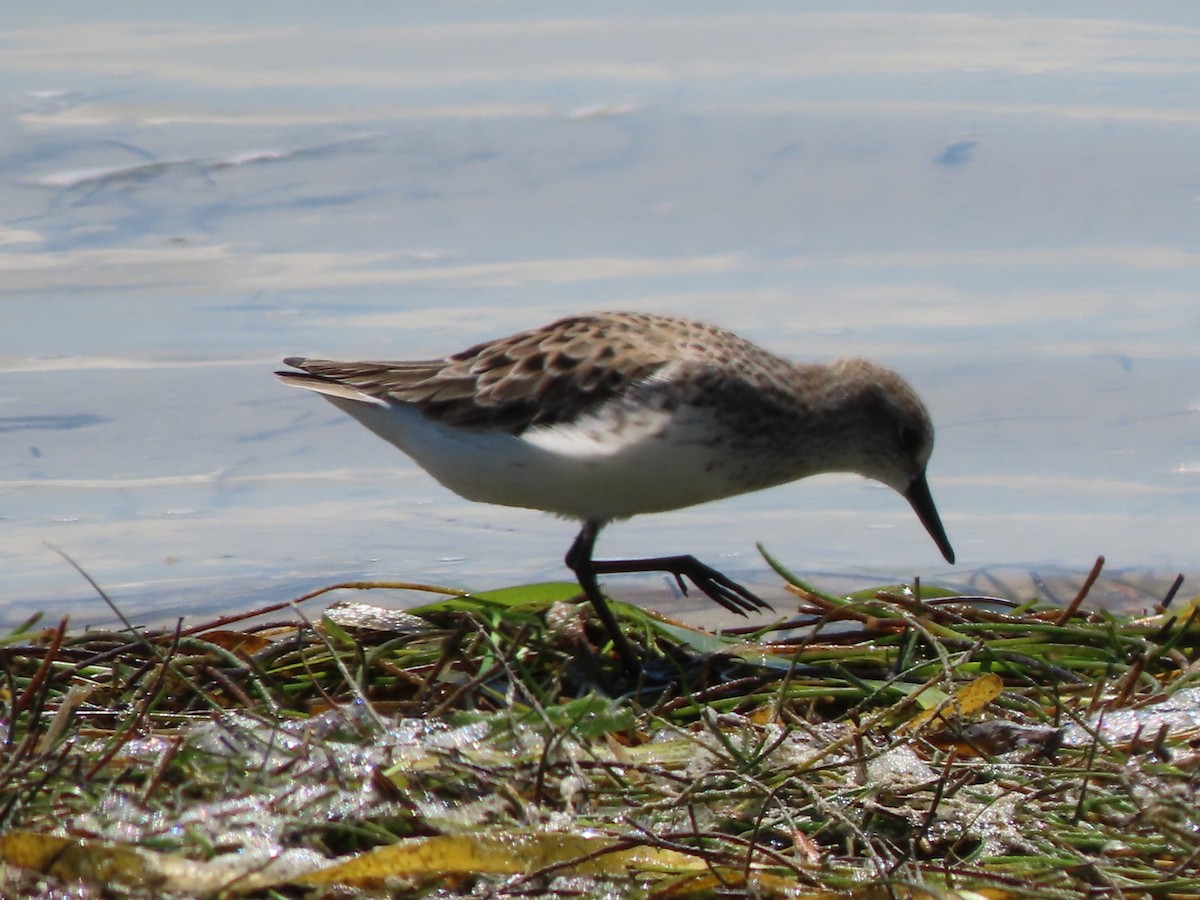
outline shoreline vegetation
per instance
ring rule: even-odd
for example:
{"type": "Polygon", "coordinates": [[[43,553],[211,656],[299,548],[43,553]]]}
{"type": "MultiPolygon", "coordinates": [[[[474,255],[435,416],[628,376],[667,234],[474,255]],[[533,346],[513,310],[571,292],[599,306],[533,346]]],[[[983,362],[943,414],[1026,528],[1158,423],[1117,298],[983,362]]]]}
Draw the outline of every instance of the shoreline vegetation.
{"type": "Polygon", "coordinates": [[[835,595],[803,582],[764,553],[795,601],[776,621],[712,634],[620,602],[612,607],[645,665],[638,680],[626,679],[575,583],[551,583],[472,594],[426,585],[357,582],[334,585],[271,608],[168,629],[78,630],[31,620],[0,639],[0,895],[35,897],[595,896],[946,897],[1200,896],[1200,598],[1185,599],[1181,577],[1153,608],[1134,614],[1093,609],[1087,599],[1103,560],[1069,604],[1053,606],[1036,597],[969,596],[917,583],[835,595]],[[427,592],[432,602],[403,612],[369,604],[371,590],[398,587],[427,592]],[[357,592],[310,617],[305,601],[357,592]]]}

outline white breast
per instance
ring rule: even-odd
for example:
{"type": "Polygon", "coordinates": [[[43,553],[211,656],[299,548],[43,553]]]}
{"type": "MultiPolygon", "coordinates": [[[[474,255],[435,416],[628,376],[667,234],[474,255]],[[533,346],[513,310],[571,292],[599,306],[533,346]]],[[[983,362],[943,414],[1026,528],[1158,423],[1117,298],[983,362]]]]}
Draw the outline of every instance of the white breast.
{"type": "Polygon", "coordinates": [[[570,424],[530,429],[518,437],[501,432],[453,427],[427,418],[412,407],[370,403],[329,396],[331,401],[385,439],[402,449],[443,485],[467,499],[504,505],[539,509],[578,519],[606,520],[683,507],[735,494],[744,490],[721,473],[719,445],[713,438],[711,418],[705,410],[683,405],[674,412],[641,408],[606,407],[595,415],[570,424]]]}

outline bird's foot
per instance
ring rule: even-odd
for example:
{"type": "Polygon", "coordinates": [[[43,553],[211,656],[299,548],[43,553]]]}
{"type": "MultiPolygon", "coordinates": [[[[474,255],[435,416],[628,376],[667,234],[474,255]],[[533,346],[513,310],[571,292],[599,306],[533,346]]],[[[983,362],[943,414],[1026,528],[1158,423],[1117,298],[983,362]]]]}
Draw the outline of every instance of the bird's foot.
{"type": "Polygon", "coordinates": [[[747,612],[764,610],[773,611],[771,605],[741,585],[690,555],[628,560],[591,560],[592,571],[597,574],[607,574],[663,571],[673,575],[682,592],[686,595],[688,591],[685,577],[711,599],[727,610],[745,616],[747,612]]]}

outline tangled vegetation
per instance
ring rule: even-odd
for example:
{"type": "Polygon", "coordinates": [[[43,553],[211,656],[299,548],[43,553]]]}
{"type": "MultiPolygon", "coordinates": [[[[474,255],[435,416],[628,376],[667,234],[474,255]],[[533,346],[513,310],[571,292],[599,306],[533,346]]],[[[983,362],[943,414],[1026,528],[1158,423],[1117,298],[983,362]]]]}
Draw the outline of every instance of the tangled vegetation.
{"type": "Polygon", "coordinates": [[[1172,609],[1175,590],[1141,618],[1087,609],[1087,584],[1067,607],[908,586],[831,597],[777,567],[797,598],[797,613],[766,628],[713,635],[619,603],[614,607],[647,665],[635,681],[622,675],[573,584],[538,585],[472,595],[432,587],[442,598],[406,613],[343,600],[309,622],[303,602],[327,592],[396,585],[339,584],[274,609],[285,620],[251,627],[232,619],[166,630],[71,631],[32,623],[0,639],[0,893],[6,896],[137,897],[586,896],[941,897],[1200,896],[1200,613],[1194,601],[1172,609]]]}

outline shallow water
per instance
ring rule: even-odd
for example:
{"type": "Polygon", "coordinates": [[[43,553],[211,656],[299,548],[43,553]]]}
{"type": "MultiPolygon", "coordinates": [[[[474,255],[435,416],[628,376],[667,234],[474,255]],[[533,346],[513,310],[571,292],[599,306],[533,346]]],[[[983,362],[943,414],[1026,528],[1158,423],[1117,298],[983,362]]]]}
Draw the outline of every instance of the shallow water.
{"type": "Polygon", "coordinates": [[[315,4],[136,5],[68,3],[24,10],[2,29],[0,131],[0,622],[40,608],[97,621],[108,613],[56,546],[138,617],[251,606],[339,578],[378,577],[484,587],[566,576],[560,561],[574,529],[545,515],[462,502],[328,404],[277,384],[270,371],[287,354],[401,358],[437,355],[577,310],[635,308],[707,317],[795,358],[869,355],[904,372],[927,400],[939,432],[929,479],[961,564],[950,570],[899,497],[857,478],[829,477],[613,527],[600,542],[604,556],[692,552],[771,592],[777,583],[753,548],[761,540],[793,570],[872,582],[912,577],[962,584],[976,570],[1084,574],[1100,552],[1115,570],[1194,571],[1200,511],[1199,192],[1194,159],[1200,136],[1200,11],[1193,4],[1101,5],[927,4],[904,14],[878,3],[723,7],[692,4],[612,5],[575,16],[549,4],[329,8],[315,4]]]}

